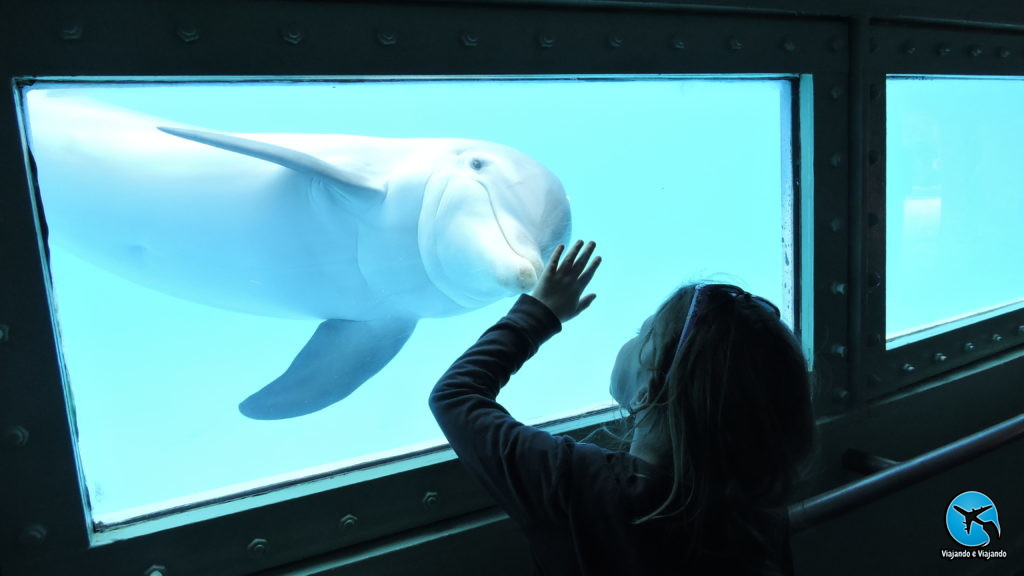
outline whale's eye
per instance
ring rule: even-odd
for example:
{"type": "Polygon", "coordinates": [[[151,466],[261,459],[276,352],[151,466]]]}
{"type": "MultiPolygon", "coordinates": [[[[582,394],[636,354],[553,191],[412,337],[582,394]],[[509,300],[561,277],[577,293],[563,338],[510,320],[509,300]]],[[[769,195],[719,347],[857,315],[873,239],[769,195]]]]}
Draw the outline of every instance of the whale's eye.
{"type": "Polygon", "coordinates": [[[475,158],[471,160],[470,165],[474,170],[480,170],[483,166],[483,161],[478,158],[475,158]]]}

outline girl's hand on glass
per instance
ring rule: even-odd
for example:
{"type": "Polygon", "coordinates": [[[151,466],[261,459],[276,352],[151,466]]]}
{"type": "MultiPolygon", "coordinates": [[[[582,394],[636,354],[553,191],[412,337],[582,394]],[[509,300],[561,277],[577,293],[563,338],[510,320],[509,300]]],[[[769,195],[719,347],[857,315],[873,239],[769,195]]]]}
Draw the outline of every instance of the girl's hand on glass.
{"type": "Polygon", "coordinates": [[[601,262],[601,256],[591,258],[597,245],[593,242],[584,243],[581,239],[572,245],[563,261],[562,256],[565,246],[560,244],[554,251],[531,295],[549,308],[563,323],[573,318],[590,306],[596,297],[594,293],[581,296],[601,262]]]}

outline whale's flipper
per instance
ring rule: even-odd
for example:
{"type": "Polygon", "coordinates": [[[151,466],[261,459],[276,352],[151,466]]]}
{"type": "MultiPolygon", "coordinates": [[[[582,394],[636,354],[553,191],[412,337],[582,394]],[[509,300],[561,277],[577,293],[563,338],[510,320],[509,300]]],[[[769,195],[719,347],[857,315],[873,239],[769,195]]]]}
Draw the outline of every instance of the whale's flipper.
{"type": "Polygon", "coordinates": [[[353,203],[357,209],[363,210],[381,204],[386,196],[386,188],[356,170],[347,170],[329,163],[312,155],[293,149],[243,137],[205,130],[161,126],[157,126],[159,130],[178,137],[271,162],[290,169],[323,179],[337,191],[341,197],[353,203]]]}
{"type": "Polygon", "coordinates": [[[398,353],[413,331],[417,320],[403,318],[368,321],[328,320],[321,323],[312,337],[281,376],[242,402],[238,407],[244,415],[254,419],[271,420],[295,417],[318,411],[346,397],[385,366],[398,353]]]}

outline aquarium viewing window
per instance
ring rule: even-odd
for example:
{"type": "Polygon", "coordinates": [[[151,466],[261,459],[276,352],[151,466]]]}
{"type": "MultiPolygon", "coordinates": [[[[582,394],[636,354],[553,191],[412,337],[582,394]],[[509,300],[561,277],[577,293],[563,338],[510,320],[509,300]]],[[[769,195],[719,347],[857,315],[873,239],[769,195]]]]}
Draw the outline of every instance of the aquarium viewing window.
{"type": "Polygon", "coordinates": [[[1013,262],[1024,246],[1017,229],[1024,220],[1024,194],[1019,153],[1024,147],[1024,78],[977,77],[912,77],[890,76],[886,84],[886,145],[887,149],[886,198],[887,229],[886,236],[886,341],[889,349],[1024,307],[1024,268],[1013,262]]]}
{"type": "MultiPolygon", "coordinates": [[[[793,77],[587,77],[359,78],[303,81],[37,80],[21,88],[24,126],[46,227],[52,302],[92,523],[101,530],[129,521],[317,477],[355,478],[354,470],[383,475],[415,465],[411,457],[439,453],[446,445],[427,407],[427,393],[451,362],[509,308],[518,291],[504,261],[510,249],[530,263],[563,238],[594,239],[605,262],[592,287],[600,297],[516,375],[498,399],[526,423],[545,424],[596,413],[617,417],[607,384],[616,352],[660,301],[683,282],[710,279],[737,283],[781,305],[786,322],[795,325],[793,145],[793,77]],[[382,189],[411,199],[384,216],[368,208],[382,189]],[[305,371],[247,405],[248,399],[294,366],[305,371]],[[347,396],[320,380],[324,370],[338,372],[347,396]],[[458,174],[500,171],[468,184],[458,174]]],[[[889,218],[904,231],[890,234],[895,265],[930,247],[924,236],[955,244],[959,259],[978,252],[965,241],[981,218],[1009,218],[1022,210],[1009,169],[1024,119],[993,103],[1024,98],[1020,82],[938,84],[891,80],[891,107],[926,100],[928,104],[891,127],[890,150],[907,150],[915,158],[901,174],[890,159],[892,200],[904,208],[889,218]],[[978,91],[993,105],[952,112],[954,103],[978,91]],[[958,166],[959,146],[990,151],[970,156],[986,165],[958,166]],[[966,203],[972,210],[938,221],[951,203],[966,203]]],[[[923,297],[920,282],[939,283],[972,300],[960,308],[890,319],[890,333],[1019,297],[1020,271],[993,261],[977,264],[978,279],[938,278],[939,268],[910,269],[892,299],[923,297]]],[[[1013,221],[984,226],[995,242],[1008,241],[1013,221]]]]}

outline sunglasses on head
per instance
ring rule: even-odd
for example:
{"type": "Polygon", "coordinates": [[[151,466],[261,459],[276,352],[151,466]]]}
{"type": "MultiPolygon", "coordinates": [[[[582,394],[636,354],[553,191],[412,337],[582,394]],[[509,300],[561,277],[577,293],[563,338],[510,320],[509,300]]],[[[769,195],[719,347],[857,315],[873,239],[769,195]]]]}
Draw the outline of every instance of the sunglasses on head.
{"type": "Polygon", "coordinates": [[[688,312],[682,328],[675,352],[677,357],[693,329],[695,318],[704,307],[706,307],[709,296],[714,293],[726,293],[734,297],[750,299],[768,307],[774,312],[777,317],[781,317],[781,313],[778,307],[768,300],[760,296],[753,295],[738,286],[728,284],[708,283],[700,283],[695,286],[688,312]]]}

